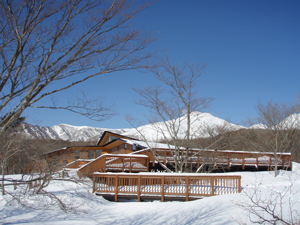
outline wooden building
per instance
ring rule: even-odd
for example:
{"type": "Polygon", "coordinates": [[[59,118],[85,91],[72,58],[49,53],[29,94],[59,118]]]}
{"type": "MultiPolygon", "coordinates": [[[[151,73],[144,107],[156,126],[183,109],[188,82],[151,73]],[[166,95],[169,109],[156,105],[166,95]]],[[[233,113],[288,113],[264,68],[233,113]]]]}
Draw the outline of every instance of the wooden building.
{"type": "MultiPolygon", "coordinates": [[[[77,168],[82,175],[92,174],[94,172],[148,172],[152,169],[157,169],[158,164],[158,160],[167,166],[174,160],[171,153],[173,149],[165,144],[155,143],[148,143],[129,137],[107,131],[103,133],[96,145],[90,146],[68,147],[44,154],[44,158],[49,162],[53,164],[57,170],[64,168],[77,168]]],[[[190,157],[189,161],[195,169],[204,164],[209,165],[214,168],[221,168],[228,171],[232,169],[239,170],[267,170],[272,168],[277,160],[279,169],[292,169],[292,155],[288,153],[277,154],[275,158],[274,153],[262,152],[251,152],[227,150],[191,149],[188,152],[194,157],[190,157]]],[[[181,157],[185,157],[185,150],[181,149],[181,157]]]]}
{"type": "Polygon", "coordinates": [[[60,149],[50,152],[44,154],[43,158],[52,163],[59,169],[67,165],[76,161],[80,162],[89,161],[95,159],[104,154],[127,154],[145,148],[142,146],[137,145],[129,141],[137,140],[136,139],[128,137],[123,136],[119,134],[114,133],[107,131],[105,131],[99,140],[96,145],[84,146],[78,146],[68,147],[60,149]]]}
{"type": "MultiPolygon", "coordinates": [[[[93,179],[93,192],[106,198],[118,201],[119,198],[135,198],[139,201],[150,199],[153,200],[157,199],[163,201],[168,200],[185,200],[187,201],[213,195],[239,193],[241,192],[241,176],[227,175],[228,174],[214,176],[213,174],[198,173],[194,174],[189,173],[185,174],[148,173],[152,168],[156,170],[159,165],[158,161],[169,167],[174,160],[172,155],[173,147],[165,144],[155,143],[148,143],[129,137],[107,131],[103,133],[97,144],[92,146],[68,147],[44,154],[43,157],[55,170],[62,170],[63,176],[70,171],[76,171],[79,178],[86,176],[93,179]]],[[[192,168],[200,168],[201,165],[209,165],[213,168],[221,168],[226,171],[238,168],[238,170],[262,170],[271,169],[276,162],[278,165],[278,169],[292,169],[292,155],[289,153],[278,154],[262,152],[250,152],[227,150],[189,149],[189,162],[192,168]]],[[[181,148],[179,157],[185,157],[186,150],[181,148]]]]}

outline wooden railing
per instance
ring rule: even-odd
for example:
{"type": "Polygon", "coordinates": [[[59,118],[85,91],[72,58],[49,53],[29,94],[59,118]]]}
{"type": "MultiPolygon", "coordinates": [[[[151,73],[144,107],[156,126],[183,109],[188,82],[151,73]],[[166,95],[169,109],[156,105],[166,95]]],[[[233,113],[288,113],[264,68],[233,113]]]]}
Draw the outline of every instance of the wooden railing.
{"type": "Polygon", "coordinates": [[[241,176],[226,175],[224,176],[189,174],[191,175],[157,174],[152,173],[146,174],[123,174],[93,173],[93,191],[101,195],[110,194],[114,195],[115,201],[118,201],[118,195],[132,195],[137,197],[138,201],[140,201],[141,197],[150,196],[158,198],[163,202],[166,197],[184,197],[187,202],[191,197],[198,198],[205,196],[210,196],[228,194],[241,193],[241,176]]]}
{"type": "Polygon", "coordinates": [[[75,169],[80,167],[81,166],[86,164],[92,161],[93,160],[83,159],[80,159],[76,160],[70,163],[63,167],[66,168],[75,169]]]}
{"type": "Polygon", "coordinates": [[[106,172],[108,168],[109,169],[114,169],[112,170],[124,172],[125,170],[131,173],[132,172],[141,171],[145,172],[149,172],[149,158],[145,155],[140,155],[134,154],[136,155],[128,154],[104,154],[102,155],[96,159],[84,165],[80,168],[78,169],[77,173],[80,179],[82,175],[86,176],[90,175],[95,172],[106,172]]]}
{"type": "MultiPolygon", "coordinates": [[[[270,168],[275,165],[275,157],[274,153],[266,152],[251,152],[228,150],[196,150],[190,149],[188,153],[189,163],[197,164],[197,168],[202,164],[211,164],[215,167],[217,165],[222,165],[230,170],[230,167],[235,165],[242,166],[242,170],[247,166],[255,166],[258,170],[260,166],[261,167],[268,167],[270,168]]],[[[277,153],[276,155],[278,166],[284,169],[292,169],[292,157],[291,153],[277,153]]],[[[169,161],[170,162],[174,161],[173,151],[169,149],[153,149],[157,155],[157,160],[159,160],[165,164],[169,161]]],[[[186,150],[179,150],[179,157],[186,157],[186,150]]],[[[149,149],[148,150],[152,155],[153,153],[149,149]]]]}

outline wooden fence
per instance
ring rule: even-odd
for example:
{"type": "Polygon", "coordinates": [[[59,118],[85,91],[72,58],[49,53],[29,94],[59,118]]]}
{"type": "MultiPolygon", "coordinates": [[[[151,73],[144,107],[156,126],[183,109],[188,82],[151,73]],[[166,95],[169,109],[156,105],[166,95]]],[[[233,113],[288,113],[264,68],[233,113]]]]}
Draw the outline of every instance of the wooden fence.
{"type": "Polygon", "coordinates": [[[196,174],[186,175],[160,174],[149,173],[149,174],[123,174],[93,173],[93,191],[100,195],[114,195],[115,201],[118,201],[118,196],[122,195],[133,196],[139,201],[144,197],[151,197],[155,199],[159,199],[163,202],[166,197],[175,199],[182,196],[187,201],[192,198],[200,198],[206,196],[240,193],[241,191],[241,176],[225,175],[226,176],[217,175],[219,176],[211,175],[194,175],[196,174]]]}
{"type": "MultiPolygon", "coordinates": [[[[270,169],[275,165],[276,161],[274,153],[266,152],[249,152],[229,150],[194,150],[192,149],[188,151],[189,163],[194,163],[198,167],[202,164],[212,164],[214,168],[218,165],[221,165],[225,168],[229,169],[233,166],[242,166],[243,171],[246,166],[255,166],[258,170],[260,166],[261,167],[269,167],[270,169]]],[[[276,153],[277,162],[278,166],[283,169],[292,169],[292,157],[291,153],[276,153]]],[[[174,160],[174,151],[167,149],[153,149],[157,156],[157,160],[159,160],[166,165],[166,161],[173,162],[174,160]]],[[[186,150],[179,150],[179,158],[186,157],[186,150]]],[[[151,152],[150,150],[147,151],[151,152]]]]}
{"type": "Polygon", "coordinates": [[[78,169],[77,173],[80,179],[82,175],[86,176],[90,175],[95,172],[107,172],[107,170],[119,171],[124,172],[125,170],[131,173],[132,172],[149,172],[149,159],[147,155],[131,154],[104,154],[99,157],[84,165],[78,169]]]}

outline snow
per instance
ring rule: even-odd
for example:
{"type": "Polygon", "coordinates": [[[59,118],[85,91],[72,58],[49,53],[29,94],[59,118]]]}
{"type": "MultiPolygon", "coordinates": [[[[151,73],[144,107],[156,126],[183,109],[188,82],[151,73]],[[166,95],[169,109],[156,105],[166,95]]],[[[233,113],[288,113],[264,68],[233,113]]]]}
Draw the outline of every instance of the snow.
{"type": "MultiPolygon", "coordinates": [[[[97,141],[104,131],[109,131],[126,136],[138,137],[139,139],[143,139],[138,131],[140,131],[147,140],[158,142],[157,140],[165,139],[163,133],[166,133],[166,138],[170,139],[170,135],[167,131],[166,125],[162,122],[158,122],[153,124],[149,124],[135,128],[125,129],[115,129],[99,128],[84,126],[74,126],[66,124],[62,124],[53,126],[52,127],[32,125],[27,124],[24,127],[24,133],[29,137],[47,138],[48,139],[72,141],[97,141]]],[[[211,128],[219,127],[222,130],[232,131],[242,129],[266,129],[268,126],[261,124],[255,124],[248,128],[246,127],[231,123],[207,113],[195,112],[191,112],[191,133],[195,135],[190,138],[208,137],[210,135],[217,135],[217,131],[212,131],[211,128]]],[[[291,128],[299,128],[300,124],[300,114],[293,114],[278,124],[282,129],[291,128]]],[[[166,124],[172,125],[175,124],[179,129],[178,138],[184,138],[186,134],[186,116],[183,116],[174,120],[166,121],[166,124]]]]}
{"type": "Polygon", "coordinates": [[[249,129],[267,129],[267,126],[263,124],[259,123],[261,124],[255,124],[249,127],[249,129]]]}
{"type": "MultiPolygon", "coordinates": [[[[131,136],[136,137],[139,139],[145,139],[149,141],[155,141],[165,139],[165,138],[170,139],[174,134],[167,131],[175,125],[175,128],[178,129],[177,138],[185,139],[187,127],[187,116],[185,115],[181,117],[176,119],[163,122],[158,122],[153,124],[149,124],[139,127],[135,129],[132,129],[122,134],[122,135],[127,136],[131,136]]],[[[208,137],[211,135],[217,135],[217,133],[209,134],[207,129],[211,129],[217,127],[222,127],[225,129],[232,131],[240,129],[247,128],[242,126],[230,123],[225,120],[215,117],[208,113],[204,113],[195,111],[191,113],[190,117],[191,121],[191,138],[208,137]]]]}
{"type": "Polygon", "coordinates": [[[278,126],[281,129],[296,129],[300,127],[300,113],[298,114],[293,114],[288,117],[279,123],[278,126]]]}
{"type": "MultiPolygon", "coordinates": [[[[7,224],[76,224],[125,224],[198,224],[236,224],[240,221],[246,224],[252,224],[249,220],[247,213],[236,204],[244,204],[249,203],[249,199],[244,195],[254,191],[263,198],[269,199],[272,193],[276,193],[280,196],[284,196],[283,201],[283,216],[288,219],[289,213],[288,201],[290,200],[293,205],[293,209],[299,212],[300,206],[300,164],[293,162],[293,171],[279,171],[278,176],[274,178],[274,172],[237,172],[228,174],[242,176],[242,193],[209,197],[198,200],[187,202],[162,202],[158,201],[150,202],[138,202],[134,201],[124,202],[110,202],[92,193],[92,183],[88,178],[84,184],[78,184],[67,181],[52,181],[47,190],[53,193],[69,205],[71,210],[67,212],[60,210],[57,205],[50,205],[46,197],[40,196],[32,196],[26,199],[27,204],[30,204],[31,208],[25,207],[10,201],[10,195],[0,196],[0,223],[7,224]],[[292,182],[291,193],[288,188],[292,182]]],[[[6,187],[9,191],[13,192],[13,187],[6,187]]]]}

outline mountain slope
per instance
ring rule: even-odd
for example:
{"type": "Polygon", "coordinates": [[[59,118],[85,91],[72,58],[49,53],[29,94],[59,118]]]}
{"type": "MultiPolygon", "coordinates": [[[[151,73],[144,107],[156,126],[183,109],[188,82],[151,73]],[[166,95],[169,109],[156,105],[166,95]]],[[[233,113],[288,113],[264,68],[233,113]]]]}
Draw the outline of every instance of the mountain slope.
{"type": "MultiPolygon", "coordinates": [[[[150,141],[158,141],[166,138],[169,139],[173,136],[177,136],[177,138],[184,139],[186,134],[187,124],[187,119],[185,115],[176,119],[163,122],[159,122],[138,127],[137,129],[133,128],[129,129],[115,129],[97,128],[85,126],[73,126],[65,124],[56,125],[51,127],[45,127],[34,125],[24,124],[24,132],[30,137],[59,140],[72,141],[97,141],[104,131],[109,131],[127,136],[131,136],[143,140],[144,138],[150,141]],[[176,132],[168,132],[168,129],[173,126],[177,128],[176,132]]],[[[207,137],[221,133],[219,132],[233,131],[241,129],[247,129],[249,128],[227,122],[227,121],[214,116],[208,113],[192,112],[191,115],[191,138],[196,138],[207,137]]],[[[286,129],[286,127],[300,127],[300,114],[293,114],[283,121],[282,122],[282,129],[286,129]]],[[[267,127],[261,124],[257,124],[249,127],[253,129],[264,129],[267,127]]]]}
{"type": "MultiPolygon", "coordinates": [[[[104,131],[109,131],[121,134],[127,136],[133,136],[138,138],[143,139],[140,135],[138,131],[142,132],[142,133],[147,139],[152,141],[164,139],[163,132],[166,136],[166,138],[171,138],[171,134],[167,132],[167,128],[166,124],[173,125],[179,128],[177,134],[179,138],[184,138],[186,132],[187,126],[186,117],[184,116],[172,121],[160,122],[154,124],[150,124],[139,127],[137,129],[133,128],[129,129],[115,129],[97,128],[85,126],[75,126],[64,124],[56,125],[51,127],[34,125],[24,124],[24,132],[30,137],[45,139],[49,139],[71,141],[97,141],[104,131]]],[[[207,137],[209,136],[209,128],[213,128],[217,126],[232,130],[237,130],[245,127],[238,125],[230,123],[222,119],[215,117],[208,113],[192,112],[191,117],[192,124],[191,127],[192,138],[207,137]]]]}
{"type": "Polygon", "coordinates": [[[126,129],[115,129],[97,128],[85,126],[75,126],[64,124],[56,125],[51,127],[25,124],[24,127],[24,133],[30,137],[42,139],[52,139],[56,140],[75,141],[96,141],[100,138],[104,131],[110,131],[116,133],[123,133],[128,130],[126,129]]]}
{"type": "MultiPolygon", "coordinates": [[[[169,139],[173,136],[177,136],[177,138],[184,139],[186,135],[187,125],[187,119],[186,115],[182,116],[182,117],[172,120],[150,124],[139,127],[136,129],[130,129],[122,135],[129,136],[133,136],[142,139],[144,138],[148,140],[155,141],[167,138],[169,139]],[[174,131],[170,132],[167,130],[172,130],[174,131]]],[[[213,128],[218,128],[219,132],[221,129],[228,131],[232,131],[244,128],[247,128],[242,126],[230,123],[225,120],[215,117],[209,113],[193,112],[191,114],[191,138],[207,137],[211,135],[215,135],[218,133],[213,128]]]]}

